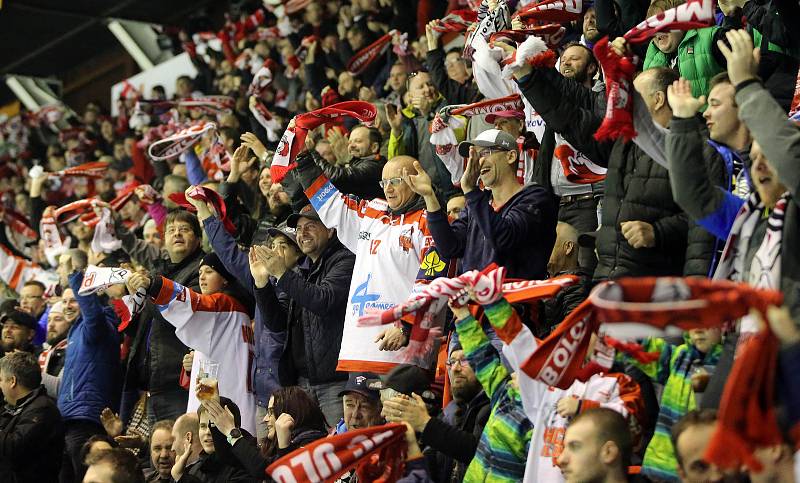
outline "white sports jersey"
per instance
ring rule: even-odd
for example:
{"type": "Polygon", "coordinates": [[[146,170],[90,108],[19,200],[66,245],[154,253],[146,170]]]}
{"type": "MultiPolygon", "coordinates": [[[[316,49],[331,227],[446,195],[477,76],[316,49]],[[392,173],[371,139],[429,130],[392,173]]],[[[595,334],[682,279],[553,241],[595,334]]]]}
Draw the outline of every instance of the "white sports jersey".
{"type": "Polygon", "coordinates": [[[162,286],[154,302],[164,318],[176,328],[176,335],[181,342],[195,350],[191,374],[187,412],[195,412],[200,405],[195,393],[196,380],[202,360],[210,359],[219,363],[219,394],[230,399],[240,408],[242,428],[255,435],[255,396],[252,389],[250,375],[254,354],[254,336],[250,318],[242,304],[229,295],[221,293],[206,295],[200,294],[171,280],[162,277],[162,286]]]}
{"type": "Polygon", "coordinates": [[[573,397],[581,400],[579,411],[597,407],[604,407],[615,410],[627,418],[635,435],[640,434],[640,426],[637,418],[643,413],[643,404],[638,384],[626,375],[617,373],[592,375],[586,382],[576,381],[566,390],[547,385],[528,376],[520,367],[537,349],[539,342],[528,328],[512,317],[506,324],[504,330],[498,330],[498,334],[504,341],[503,352],[517,374],[524,411],[535,427],[529,450],[524,482],[554,482],[565,481],[559,467],[555,463],[562,450],[565,432],[570,420],[559,415],[556,410],[557,402],[564,397],[573,397]],[[506,342],[513,337],[510,344],[506,342]]]}
{"type": "MultiPolygon", "coordinates": [[[[326,227],[336,229],[340,241],[357,256],[349,292],[342,342],[337,369],[344,371],[367,371],[386,374],[394,365],[402,362],[401,351],[379,351],[375,338],[389,326],[356,327],[358,317],[372,310],[382,311],[406,300],[416,284],[447,274],[448,263],[440,258],[427,227],[427,212],[420,210],[401,215],[390,215],[386,200],[361,201],[342,195],[323,174],[305,192],[326,227]]],[[[431,367],[435,361],[435,349],[421,366],[431,367]]]]}

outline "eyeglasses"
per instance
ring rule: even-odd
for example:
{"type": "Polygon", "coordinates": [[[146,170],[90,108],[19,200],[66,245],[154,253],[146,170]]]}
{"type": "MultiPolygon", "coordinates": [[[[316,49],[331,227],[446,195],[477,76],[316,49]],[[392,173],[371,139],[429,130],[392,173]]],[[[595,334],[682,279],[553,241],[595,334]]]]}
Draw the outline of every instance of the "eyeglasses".
{"type": "Polygon", "coordinates": [[[177,228],[173,227],[168,228],[170,229],[165,230],[165,234],[167,234],[171,235],[177,233],[183,234],[187,234],[193,232],[192,228],[184,226],[182,226],[177,228]]]}
{"type": "Polygon", "coordinates": [[[378,182],[379,186],[383,189],[390,185],[393,186],[398,186],[403,182],[403,178],[401,177],[394,177],[396,178],[385,179],[378,182]]]}
{"type": "Polygon", "coordinates": [[[467,368],[469,367],[469,363],[467,359],[448,359],[446,362],[446,366],[449,368],[459,365],[462,368],[467,368]]]}
{"type": "Polygon", "coordinates": [[[479,158],[487,157],[494,153],[501,152],[505,152],[508,150],[493,148],[485,148],[478,151],[479,158]]]}

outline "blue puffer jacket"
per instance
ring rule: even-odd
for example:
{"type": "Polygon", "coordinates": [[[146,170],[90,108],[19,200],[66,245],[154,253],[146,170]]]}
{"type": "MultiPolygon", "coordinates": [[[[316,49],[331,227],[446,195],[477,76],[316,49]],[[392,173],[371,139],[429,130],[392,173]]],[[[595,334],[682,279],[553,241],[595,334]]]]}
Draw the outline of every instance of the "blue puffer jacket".
{"type": "Polygon", "coordinates": [[[83,281],[83,272],[74,272],[69,277],[69,284],[80,307],[80,315],[72,325],[68,333],[68,343],[62,381],[59,391],[57,404],[64,420],[88,420],[100,424],[100,413],[106,407],[114,407],[113,395],[119,393],[120,358],[120,339],[116,329],[117,317],[111,307],[102,305],[97,295],[80,296],[78,291],[83,281]]]}

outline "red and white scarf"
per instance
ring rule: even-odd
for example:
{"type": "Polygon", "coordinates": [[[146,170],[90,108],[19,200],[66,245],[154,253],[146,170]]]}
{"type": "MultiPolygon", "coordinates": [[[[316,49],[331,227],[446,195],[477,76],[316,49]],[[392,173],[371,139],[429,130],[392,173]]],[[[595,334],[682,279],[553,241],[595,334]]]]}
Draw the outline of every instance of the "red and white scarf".
{"type": "Polygon", "coordinates": [[[395,30],[391,30],[371,44],[358,51],[348,62],[346,67],[348,71],[354,75],[359,75],[380,56],[387,52],[391,44],[392,37],[399,33],[395,30]]]}
{"type": "Polygon", "coordinates": [[[216,123],[202,121],[165,138],[150,144],[148,151],[149,156],[154,160],[166,160],[175,157],[199,141],[208,132],[216,129],[216,123]]]}
{"type": "Polygon", "coordinates": [[[473,287],[480,304],[489,304],[505,293],[509,301],[532,301],[552,297],[563,288],[572,284],[578,279],[574,276],[568,275],[542,281],[524,281],[503,283],[506,269],[493,264],[482,271],[472,270],[454,278],[438,277],[419,291],[411,294],[406,301],[382,312],[369,313],[359,318],[358,326],[374,326],[394,323],[401,319],[414,321],[407,347],[401,356],[407,364],[416,360],[432,346],[432,340],[441,335],[441,330],[434,326],[434,318],[444,307],[450,299],[456,299],[458,304],[463,305],[468,299],[464,288],[473,287]]]}
{"type": "Polygon", "coordinates": [[[105,177],[109,164],[106,162],[96,161],[82,164],[78,166],[63,169],[59,171],[47,174],[49,178],[80,177],[95,179],[100,179],[105,177]]]}
{"type": "Polygon", "coordinates": [[[260,96],[272,82],[274,76],[273,73],[277,66],[272,59],[269,58],[264,61],[262,65],[255,74],[247,92],[248,96],[260,96]]]}
{"type": "Polygon", "coordinates": [[[36,240],[38,237],[36,232],[30,225],[30,221],[25,216],[13,209],[8,207],[0,207],[0,211],[2,211],[3,221],[13,231],[20,234],[29,240],[36,240]]]}
{"type": "MultiPolygon", "coordinates": [[[[532,36],[540,38],[549,48],[554,49],[559,46],[566,32],[566,28],[559,24],[553,23],[549,24],[529,27],[521,30],[505,30],[493,33],[490,37],[490,44],[496,41],[506,41],[510,40],[517,43],[522,43],[528,38],[532,36]]],[[[518,50],[517,55],[520,55],[518,50]]]]}
{"type": "Polygon", "coordinates": [[[43,213],[40,223],[40,237],[44,244],[44,254],[50,266],[54,267],[58,265],[58,256],[66,251],[70,245],[70,238],[63,240],[56,224],[56,208],[50,205],[43,213]]]}
{"type": "Polygon", "coordinates": [[[249,108],[254,117],[265,130],[267,135],[267,140],[270,142],[277,142],[280,138],[280,132],[281,126],[266,107],[259,99],[251,98],[249,108]]]}
{"type": "MultiPolygon", "coordinates": [[[[210,188],[201,186],[195,186],[189,191],[188,196],[196,200],[200,200],[211,204],[227,232],[233,235],[236,235],[236,227],[227,215],[227,208],[224,200],[217,192],[210,188]]],[[[174,203],[191,211],[196,213],[196,209],[186,198],[186,193],[173,193],[168,196],[174,203]]]]}
{"type": "Polygon", "coordinates": [[[231,112],[235,106],[235,99],[229,96],[218,95],[210,96],[188,97],[173,101],[169,100],[149,100],[141,99],[137,102],[151,105],[157,108],[184,108],[210,114],[227,114],[231,112]]]}
{"type": "Polygon", "coordinates": [[[282,457],[270,465],[266,470],[266,474],[277,483],[312,483],[332,481],[354,468],[359,482],[366,483],[387,483],[396,481],[402,476],[407,445],[405,441],[406,426],[404,424],[392,423],[347,432],[314,441],[282,457]]]}
{"type": "Polygon", "coordinates": [[[545,22],[549,23],[552,22],[559,23],[575,21],[582,18],[583,12],[582,0],[546,0],[520,8],[514,15],[515,18],[519,18],[527,23],[532,22],[538,23],[545,22]]]}
{"type": "Polygon", "coordinates": [[[435,25],[433,26],[433,30],[441,33],[452,32],[465,32],[473,23],[477,21],[477,11],[466,9],[460,9],[458,10],[454,10],[442,18],[437,20],[435,25]]]}
{"type": "Polygon", "coordinates": [[[542,342],[535,353],[520,366],[531,377],[552,386],[567,389],[576,379],[583,380],[588,375],[584,368],[587,350],[592,333],[597,333],[602,323],[604,332],[614,335],[614,331],[623,331],[626,338],[637,338],[643,335],[652,335],[652,325],[661,331],[673,327],[685,331],[694,328],[719,327],[746,314],[753,307],[765,313],[767,306],[782,303],[781,292],[757,289],[745,284],[694,278],[649,277],[645,278],[625,278],[615,281],[604,282],[595,287],[587,300],[580,305],[542,342]]]}
{"type": "Polygon", "coordinates": [[[458,152],[457,147],[458,141],[454,130],[462,128],[466,125],[459,116],[470,117],[501,111],[510,110],[522,111],[525,107],[518,93],[501,98],[486,100],[466,105],[453,105],[444,107],[435,116],[429,127],[431,135],[430,142],[434,147],[437,155],[451,174],[451,181],[454,185],[458,185],[465,169],[465,159],[458,152]]]}
{"type": "MultiPolygon", "coordinates": [[[[633,124],[632,107],[633,98],[632,91],[636,60],[628,57],[620,57],[611,48],[607,37],[598,42],[594,48],[595,56],[600,64],[606,79],[607,107],[604,119],[594,137],[598,140],[612,140],[621,137],[629,142],[636,134],[633,124]]],[[[629,44],[639,44],[649,41],[656,33],[667,30],[688,30],[706,27],[714,24],[714,0],[690,0],[685,3],[648,18],[623,35],[629,44]]]]}
{"type": "Polygon", "coordinates": [[[270,169],[273,182],[280,183],[288,171],[295,166],[294,160],[296,156],[305,146],[305,138],[308,132],[323,124],[342,121],[344,117],[352,117],[370,125],[375,119],[377,111],[374,105],[368,102],[360,101],[345,101],[295,116],[295,123],[294,127],[287,128],[282,137],[276,150],[270,169]]]}
{"type": "Polygon", "coordinates": [[[96,253],[112,253],[122,247],[122,243],[115,235],[114,223],[110,209],[104,208],[100,217],[96,225],[91,245],[91,249],[96,253]]]}

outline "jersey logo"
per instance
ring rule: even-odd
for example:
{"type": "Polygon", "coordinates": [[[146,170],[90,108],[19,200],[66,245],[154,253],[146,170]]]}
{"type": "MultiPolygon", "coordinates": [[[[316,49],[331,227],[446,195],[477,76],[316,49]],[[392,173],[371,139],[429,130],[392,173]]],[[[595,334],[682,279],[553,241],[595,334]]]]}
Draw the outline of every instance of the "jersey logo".
{"type": "Polygon", "coordinates": [[[380,298],[380,294],[374,293],[368,293],[368,285],[371,278],[371,273],[367,278],[365,282],[358,286],[354,292],[351,301],[354,312],[357,310],[359,316],[363,316],[365,307],[369,303],[375,302],[380,298]]]}
{"type": "Polygon", "coordinates": [[[360,231],[358,235],[358,239],[361,240],[370,240],[371,238],[371,233],[367,231],[360,231]]]}
{"type": "Polygon", "coordinates": [[[426,277],[433,277],[442,272],[446,268],[447,264],[440,257],[436,249],[431,249],[426,254],[419,268],[423,270],[426,277]]]}
{"type": "Polygon", "coordinates": [[[413,248],[412,233],[413,235],[413,227],[402,232],[399,237],[399,244],[402,249],[407,252],[413,248]]]}

